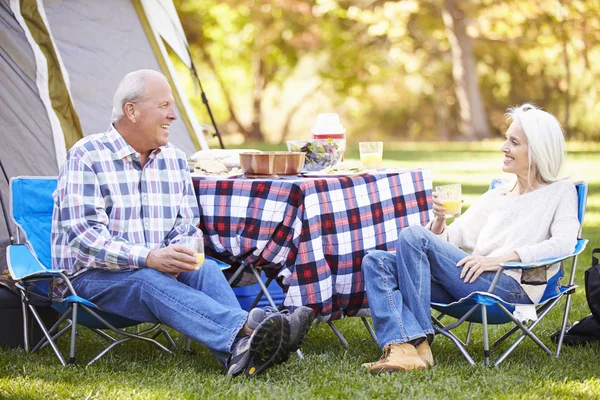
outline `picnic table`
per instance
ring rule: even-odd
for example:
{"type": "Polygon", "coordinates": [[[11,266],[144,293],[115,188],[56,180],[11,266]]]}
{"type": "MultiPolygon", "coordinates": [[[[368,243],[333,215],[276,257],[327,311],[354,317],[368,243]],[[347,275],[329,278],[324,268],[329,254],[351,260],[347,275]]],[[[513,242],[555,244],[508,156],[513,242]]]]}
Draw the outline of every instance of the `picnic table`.
{"type": "Polygon", "coordinates": [[[204,233],[207,247],[219,254],[259,266],[270,276],[276,276],[286,291],[284,306],[292,310],[301,305],[311,306],[323,321],[340,319],[344,316],[361,316],[369,314],[361,265],[362,258],[372,249],[394,251],[399,229],[412,225],[424,225],[431,219],[431,173],[426,170],[392,170],[388,169],[352,176],[288,177],[284,178],[272,177],[251,178],[241,177],[192,177],[201,215],[200,227],[204,233]]]}

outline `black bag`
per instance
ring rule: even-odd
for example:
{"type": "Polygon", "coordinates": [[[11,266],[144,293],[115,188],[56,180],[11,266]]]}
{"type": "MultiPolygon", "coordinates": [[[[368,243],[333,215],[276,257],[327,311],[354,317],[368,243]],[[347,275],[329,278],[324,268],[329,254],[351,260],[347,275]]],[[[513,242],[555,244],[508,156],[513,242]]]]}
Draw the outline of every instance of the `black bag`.
{"type": "MultiPolygon", "coordinates": [[[[1,275],[0,278],[0,347],[24,347],[23,321],[22,302],[17,290],[14,286],[14,281],[5,275],[1,275]]],[[[34,318],[33,314],[29,310],[28,315],[28,321],[29,341],[31,346],[37,344],[44,335],[34,318]]],[[[38,307],[36,308],[47,330],[59,319],[59,314],[50,307],[38,307]]]]}
{"type": "MultiPolygon", "coordinates": [[[[582,344],[600,342],[600,267],[599,260],[597,255],[600,255],[600,247],[592,250],[592,267],[585,271],[585,288],[587,300],[591,313],[570,327],[569,327],[564,336],[563,343],[568,346],[582,345],[582,344]]],[[[552,335],[552,340],[557,344],[560,331],[552,335]]]]}
{"type": "Polygon", "coordinates": [[[585,271],[585,288],[587,301],[592,314],[595,317],[597,321],[600,321],[600,265],[599,260],[600,252],[600,248],[592,249],[592,267],[585,271]]]}

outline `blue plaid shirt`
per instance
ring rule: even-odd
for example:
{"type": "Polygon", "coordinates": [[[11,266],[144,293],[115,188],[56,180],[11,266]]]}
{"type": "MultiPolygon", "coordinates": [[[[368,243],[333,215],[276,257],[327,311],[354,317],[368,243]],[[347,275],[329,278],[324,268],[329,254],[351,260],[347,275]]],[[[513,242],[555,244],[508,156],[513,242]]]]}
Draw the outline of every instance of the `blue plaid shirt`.
{"type": "Polygon", "coordinates": [[[72,147],[60,172],[57,189],[53,194],[54,206],[51,241],[53,268],[66,270],[73,277],[90,268],[102,268],[110,270],[137,269],[146,266],[146,259],[150,251],[178,242],[179,237],[193,234],[199,222],[199,212],[184,153],[171,144],[155,149],[142,168],[139,154],[128,144],[112,125],[108,132],[89,136],[81,140],[72,147]]]}

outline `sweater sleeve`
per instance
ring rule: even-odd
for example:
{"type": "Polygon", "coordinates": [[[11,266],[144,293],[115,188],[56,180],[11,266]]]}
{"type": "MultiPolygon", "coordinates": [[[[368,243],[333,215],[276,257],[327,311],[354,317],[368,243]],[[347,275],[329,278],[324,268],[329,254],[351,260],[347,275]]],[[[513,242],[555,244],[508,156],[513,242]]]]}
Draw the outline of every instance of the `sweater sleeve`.
{"type": "Polygon", "coordinates": [[[478,199],[459,217],[452,223],[446,229],[448,241],[458,247],[464,249],[470,254],[475,247],[478,238],[481,231],[487,222],[490,207],[488,206],[497,192],[493,190],[485,193],[478,199]]]}
{"type": "Polygon", "coordinates": [[[545,259],[564,256],[572,253],[576,245],[579,228],[579,223],[577,215],[577,194],[574,185],[569,182],[565,182],[564,190],[557,194],[555,201],[551,203],[555,210],[547,210],[547,212],[554,212],[554,217],[550,226],[549,239],[536,244],[519,247],[515,251],[520,257],[522,262],[533,262],[545,259]]]}

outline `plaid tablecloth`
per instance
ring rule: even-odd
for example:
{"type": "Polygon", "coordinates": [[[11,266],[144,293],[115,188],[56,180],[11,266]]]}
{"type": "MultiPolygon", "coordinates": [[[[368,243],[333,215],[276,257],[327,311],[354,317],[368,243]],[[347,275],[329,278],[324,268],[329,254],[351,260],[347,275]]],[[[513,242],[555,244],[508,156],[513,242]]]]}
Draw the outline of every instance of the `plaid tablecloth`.
{"type": "Polygon", "coordinates": [[[409,225],[426,224],[431,218],[431,172],[424,170],[410,170],[404,171],[386,170],[353,177],[262,179],[225,178],[219,179],[194,177],[193,180],[200,208],[201,218],[200,226],[204,232],[207,243],[216,252],[265,267],[265,271],[278,275],[287,291],[284,305],[292,310],[301,305],[308,305],[318,312],[321,320],[338,319],[345,316],[368,315],[368,305],[361,267],[361,260],[368,251],[374,249],[394,251],[399,230],[409,225]]]}

